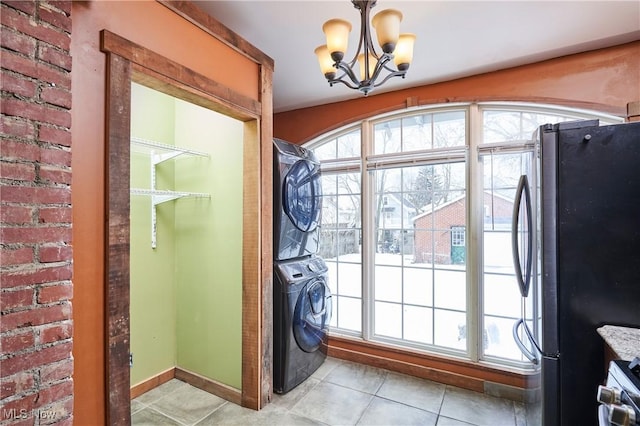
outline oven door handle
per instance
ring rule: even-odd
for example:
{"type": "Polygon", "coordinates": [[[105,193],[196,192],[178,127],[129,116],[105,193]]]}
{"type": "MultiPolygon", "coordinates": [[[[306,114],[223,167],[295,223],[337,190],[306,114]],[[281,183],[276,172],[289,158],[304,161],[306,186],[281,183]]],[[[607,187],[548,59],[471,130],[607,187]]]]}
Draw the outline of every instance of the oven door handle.
{"type": "Polygon", "coordinates": [[[532,346],[539,350],[538,346],[533,337],[524,319],[522,318],[515,322],[512,330],[513,332],[513,337],[516,344],[525,357],[535,365],[539,364],[540,360],[535,354],[526,347],[520,338],[518,331],[520,326],[524,326],[526,338],[531,342],[532,346]]]}

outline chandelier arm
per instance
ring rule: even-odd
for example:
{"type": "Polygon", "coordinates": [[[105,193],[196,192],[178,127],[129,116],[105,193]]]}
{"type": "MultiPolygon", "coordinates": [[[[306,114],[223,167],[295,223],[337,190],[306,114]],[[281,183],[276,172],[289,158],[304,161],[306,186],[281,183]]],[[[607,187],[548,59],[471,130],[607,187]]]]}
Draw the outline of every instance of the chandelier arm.
{"type": "Polygon", "coordinates": [[[369,83],[375,87],[379,86],[375,84],[375,81],[379,76],[382,70],[386,69],[391,72],[395,71],[387,67],[386,68],[386,63],[392,59],[392,56],[388,54],[383,54],[380,58],[376,64],[374,68],[373,73],[369,79],[369,83]]]}
{"type": "Polygon", "coordinates": [[[373,87],[377,87],[383,84],[388,80],[393,77],[401,76],[403,78],[405,77],[406,71],[395,71],[385,76],[385,78],[380,82],[376,84],[373,84],[373,87]]]}
{"type": "Polygon", "coordinates": [[[338,78],[340,79],[346,75],[351,81],[355,86],[356,89],[360,84],[359,80],[356,76],[351,67],[343,62],[340,62],[333,65],[338,69],[342,70],[345,74],[341,76],[338,78]]]}
{"type": "Polygon", "coordinates": [[[331,87],[332,85],[336,83],[341,83],[345,85],[351,89],[359,89],[359,86],[351,84],[350,82],[344,80],[343,77],[345,76],[343,73],[343,75],[337,78],[328,81],[331,87]]]}

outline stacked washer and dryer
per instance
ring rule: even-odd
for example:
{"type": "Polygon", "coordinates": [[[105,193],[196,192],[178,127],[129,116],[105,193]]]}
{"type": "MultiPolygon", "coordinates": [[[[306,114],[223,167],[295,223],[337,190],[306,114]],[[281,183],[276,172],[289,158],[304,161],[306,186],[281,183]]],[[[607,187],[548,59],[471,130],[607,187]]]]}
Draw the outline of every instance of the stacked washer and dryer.
{"type": "Polygon", "coordinates": [[[312,152],[304,148],[275,138],[274,143],[274,200],[274,234],[273,325],[273,386],[276,393],[286,393],[309,377],[326,359],[326,338],[332,310],[331,295],[327,282],[327,265],[317,254],[319,247],[319,230],[321,211],[321,195],[320,165],[312,152]]]}

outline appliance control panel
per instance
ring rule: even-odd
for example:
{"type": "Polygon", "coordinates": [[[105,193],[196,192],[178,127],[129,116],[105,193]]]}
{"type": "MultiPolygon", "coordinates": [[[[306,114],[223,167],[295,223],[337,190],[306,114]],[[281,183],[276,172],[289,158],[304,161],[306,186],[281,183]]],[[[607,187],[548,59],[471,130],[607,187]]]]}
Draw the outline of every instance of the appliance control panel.
{"type": "Polygon", "coordinates": [[[604,386],[599,386],[597,395],[597,399],[601,404],[599,408],[599,426],[608,426],[612,425],[625,426],[640,426],[640,359],[636,358],[631,362],[620,360],[615,360],[610,362],[607,380],[604,386]]]}

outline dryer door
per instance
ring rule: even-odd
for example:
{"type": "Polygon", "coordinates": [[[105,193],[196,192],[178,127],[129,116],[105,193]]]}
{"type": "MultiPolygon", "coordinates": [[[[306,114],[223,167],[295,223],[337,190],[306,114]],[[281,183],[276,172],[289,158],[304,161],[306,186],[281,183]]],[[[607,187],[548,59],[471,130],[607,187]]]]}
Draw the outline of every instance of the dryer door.
{"type": "Polygon", "coordinates": [[[285,212],[293,224],[302,232],[309,232],[315,230],[318,225],[319,219],[321,212],[321,189],[319,165],[306,160],[299,160],[291,168],[285,179],[283,191],[283,205],[285,212]]]}
{"type": "Polygon", "coordinates": [[[300,293],[296,304],[292,323],[295,340],[299,347],[306,352],[315,352],[320,346],[325,337],[327,328],[331,318],[332,306],[330,290],[322,279],[318,279],[307,284],[300,293]]]}

